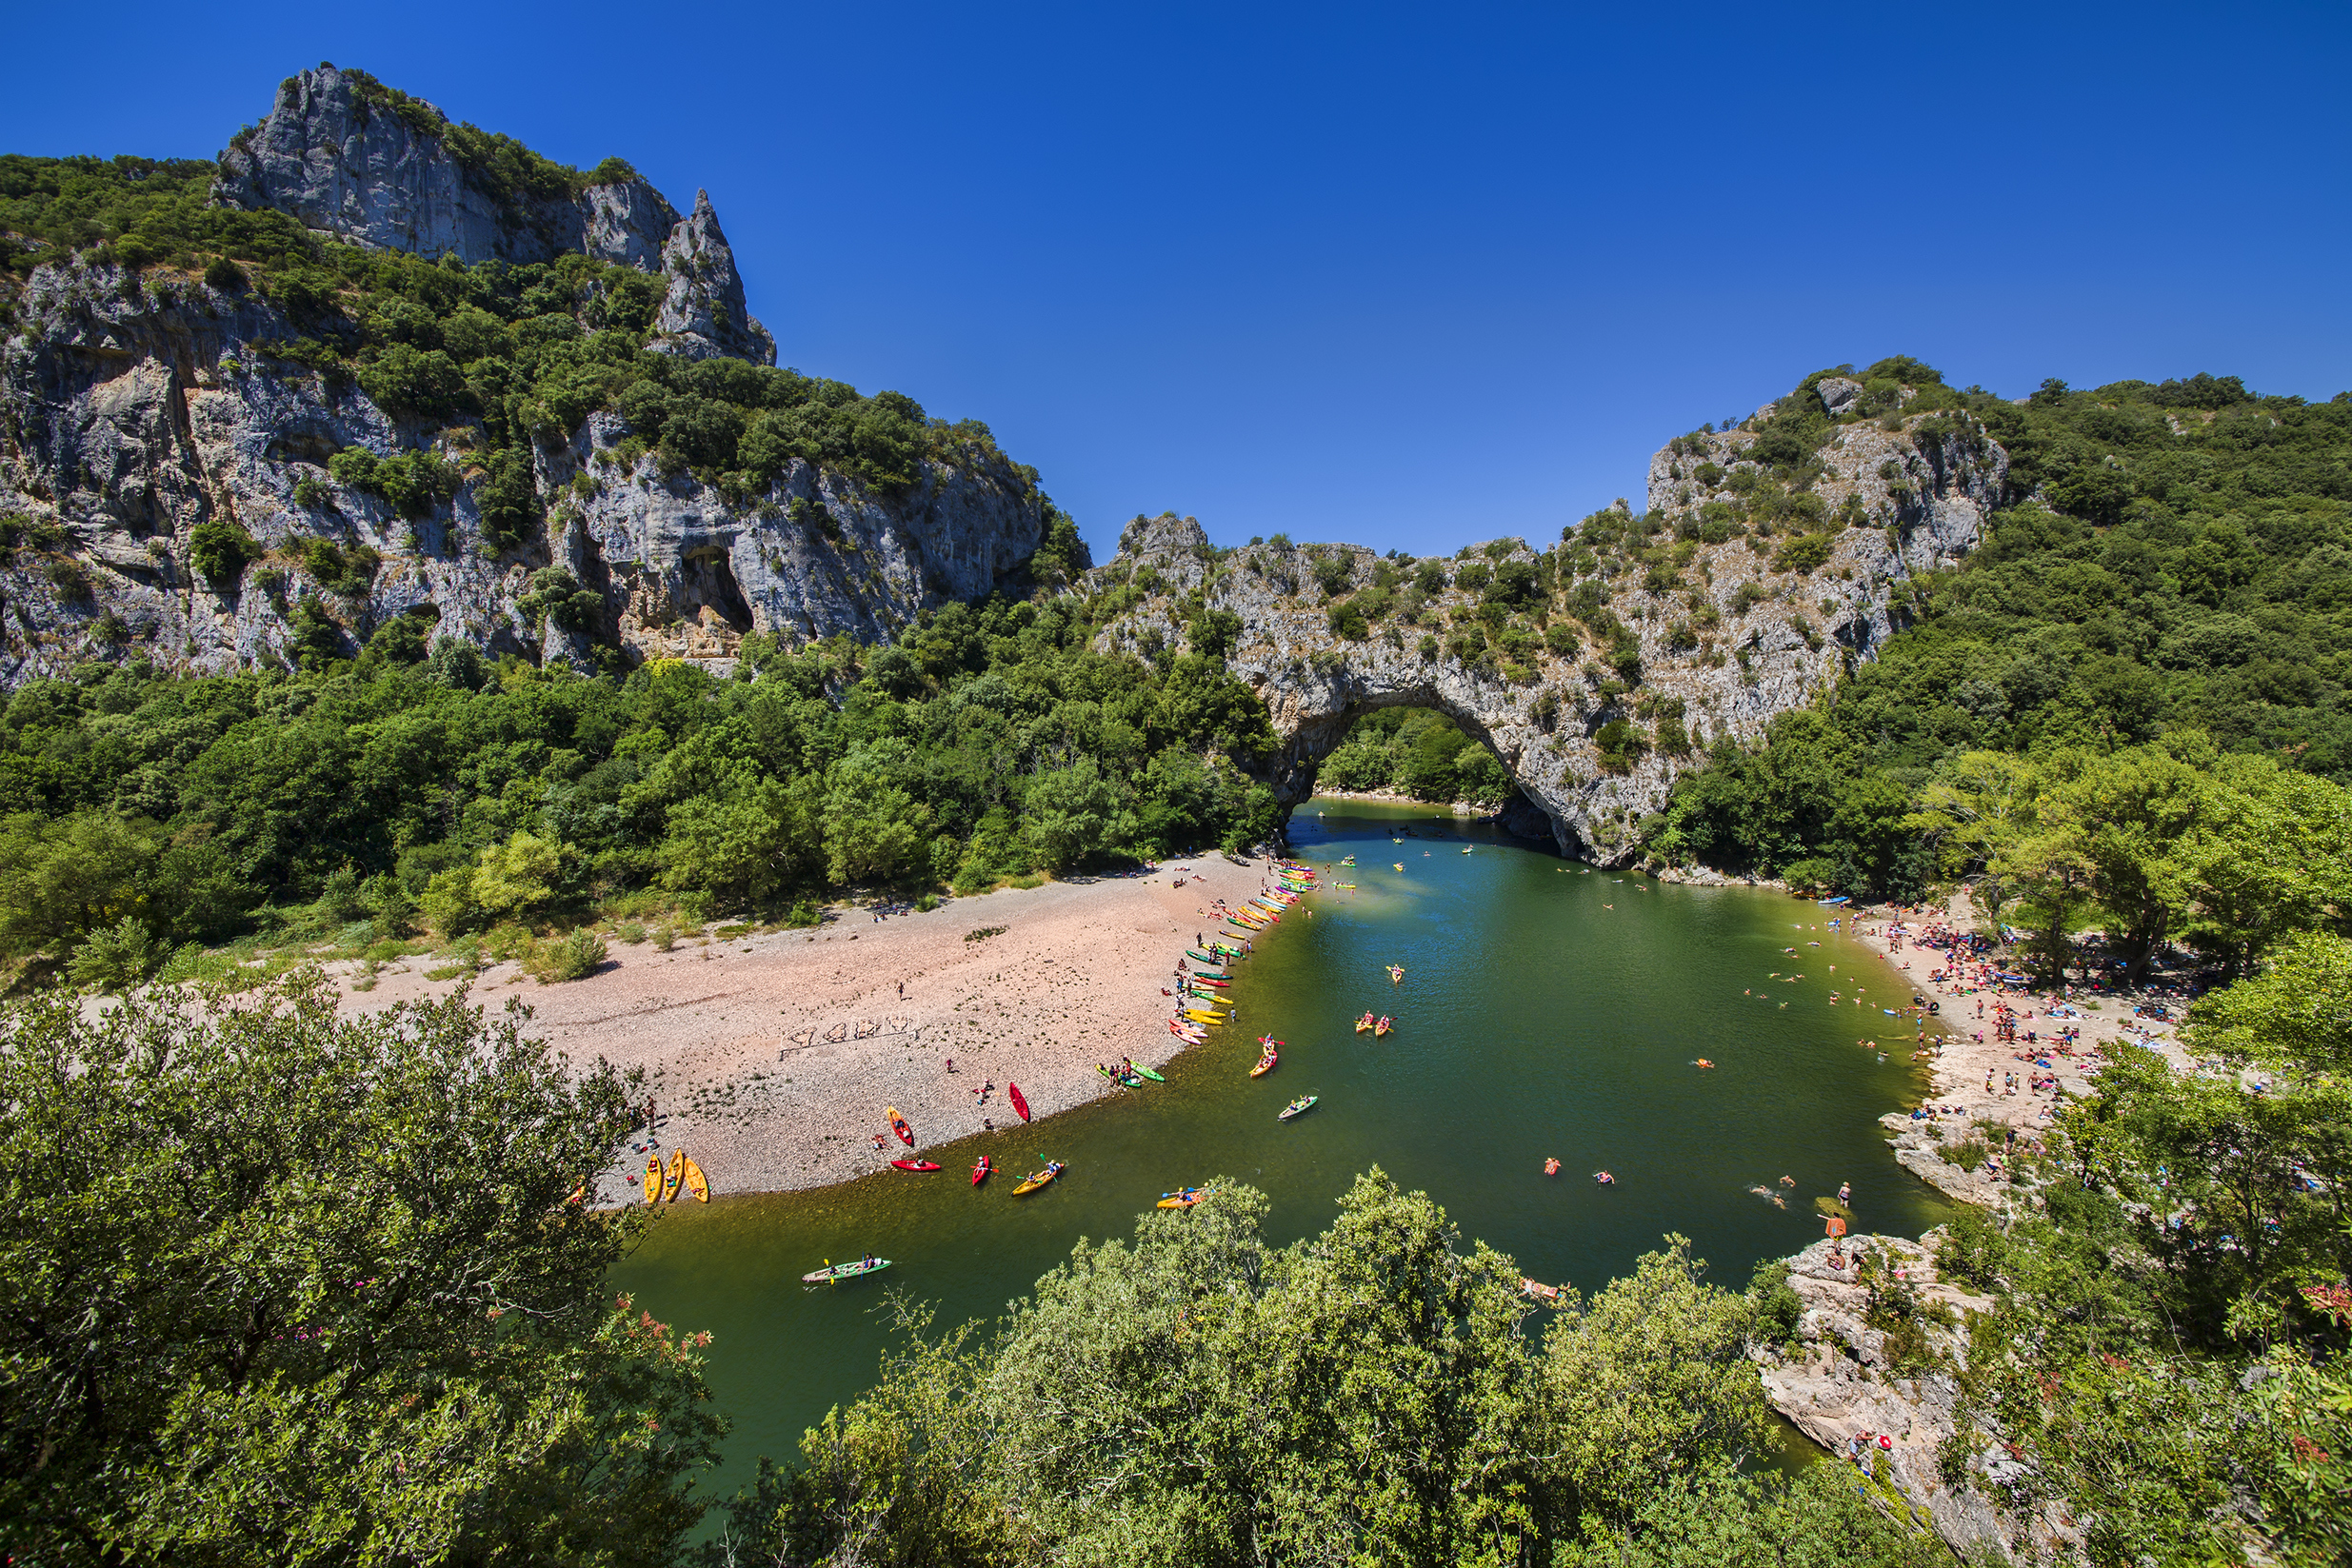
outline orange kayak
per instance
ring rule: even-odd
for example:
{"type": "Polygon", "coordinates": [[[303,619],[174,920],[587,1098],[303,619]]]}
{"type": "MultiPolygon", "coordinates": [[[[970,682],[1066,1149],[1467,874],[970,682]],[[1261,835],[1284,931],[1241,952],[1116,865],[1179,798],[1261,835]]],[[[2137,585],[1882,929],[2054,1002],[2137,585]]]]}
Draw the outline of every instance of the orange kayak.
{"type": "Polygon", "coordinates": [[[648,1154],[644,1187],[644,1197],[647,1203],[651,1204],[659,1201],[663,1183],[663,1163],[660,1155],[656,1152],[648,1154]]]}
{"type": "Polygon", "coordinates": [[[685,1185],[698,1202],[708,1202],[709,1199],[708,1185],[704,1173],[697,1163],[681,1149],[680,1154],[683,1163],[685,1185]]]}
{"type": "Polygon", "coordinates": [[[662,1186],[662,1199],[665,1202],[674,1201],[683,1181],[685,1154],[682,1148],[674,1152],[662,1186]]]}

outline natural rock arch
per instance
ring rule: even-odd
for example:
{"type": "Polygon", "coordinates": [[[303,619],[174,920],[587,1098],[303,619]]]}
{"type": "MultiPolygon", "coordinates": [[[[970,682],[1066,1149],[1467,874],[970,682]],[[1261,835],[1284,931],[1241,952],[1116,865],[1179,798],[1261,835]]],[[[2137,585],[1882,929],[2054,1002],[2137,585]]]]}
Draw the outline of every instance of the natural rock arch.
{"type": "MultiPolygon", "coordinates": [[[[1319,767],[1361,714],[1390,706],[1429,706],[1491,748],[1565,855],[1618,866],[1637,860],[1641,819],[1663,808],[1674,780],[1719,738],[1756,742],[1773,718],[1816,701],[1904,623],[1907,580],[1976,547],[1986,511],[2006,498],[2006,453],[1974,430],[1923,442],[1850,425],[1824,452],[1813,494],[1867,523],[1821,534],[1818,564],[1782,563],[1742,540],[1692,540],[1671,586],[1626,573],[1594,589],[1623,635],[1607,651],[1565,611],[1560,550],[1538,554],[1520,540],[1502,540],[1443,565],[1450,578],[1462,566],[1521,564],[1543,585],[1543,598],[1505,617],[1513,645],[1462,629],[1481,615],[1480,594],[1452,584],[1418,604],[1408,625],[1396,596],[1364,625],[1335,629],[1333,610],[1374,582],[1382,559],[1361,546],[1272,544],[1220,553],[1192,518],[1137,518],[1093,583],[1133,601],[1102,635],[1103,646],[1143,649],[1203,639],[1222,646],[1227,666],[1265,700],[1279,744],[1273,753],[1243,760],[1291,808],[1311,796],[1319,767]],[[1625,685],[1601,662],[1605,654],[1638,661],[1638,680],[1625,685]],[[1573,631],[1557,645],[1531,636],[1538,619],[1573,631]]],[[[1652,460],[1648,517],[1669,528],[1693,517],[1685,467],[1737,471],[1749,430],[1684,437],[1652,460]]]]}

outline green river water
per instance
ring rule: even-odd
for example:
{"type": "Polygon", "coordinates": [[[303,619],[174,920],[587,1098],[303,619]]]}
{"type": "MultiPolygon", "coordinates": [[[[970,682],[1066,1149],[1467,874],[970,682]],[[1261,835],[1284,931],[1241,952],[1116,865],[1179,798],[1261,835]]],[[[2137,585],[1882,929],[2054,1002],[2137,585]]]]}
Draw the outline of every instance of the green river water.
{"type": "Polygon", "coordinates": [[[668,1210],[615,1280],[663,1321],[711,1332],[710,1380],[733,1424],[718,1492],[748,1479],[756,1455],[792,1459],[802,1429],[872,1380],[888,1337],[875,1309],[892,1286],[935,1301],[943,1323],[995,1315],[1086,1237],[1122,1236],[1165,1191],[1224,1173],[1269,1193],[1276,1241],[1324,1229],[1354,1175],[1377,1164],[1405,1187],[1428,1190],[1465,1233],[1511,1253],[1532,1278],[1591,1289],[1621,1274],[1670,1230],[1690,1237],[1719,1282],[1738,1288],[1757,1260],[1796,1251],[1824,1232],[1812,1200],[1850,1181],[1857,1229],[1916,1235],[1947,1213],[1940,1196],[1895,1165],[1875,1119],[1916,1099],[1923,1081],[1909,1060],[1910,1023],[1879,1011],[1909,997],[1881,960],[1827,925],[1834,911],[1764,890],[1684,888],[1578,866],[1430,808],[1319,799],[1293,816],[1292,846],[1326,882],[1235,970],[1238,1021],[1161,1068],[1167,1079],[1012,1131],[924,1152],[947,1168],[927,1178],[891,1173],[824,1190],[726,1198],[668,1210]],[[801,1273],[870,1251],[895,1261],[881,1277],[832,1289],[804,1290],[801,1273]],[[1070,1165],[1054,1186],[1016,1200],[1013,1182],[1050,1158],[1070,1165]],[[1277,1071],[1251,1081],[1257,1035],[1286,1042],[1277,1071]],[[1351,1027],[1367,1006],[1397,1016],[1398,1031],[1379,1041],[1351,1027]],[[1322,1102],[1288,1125],[1275,1115],[1292,1096],[1313,1092],[1322,1102]],[[975,1191],[967,1172],[984,1148],[999,1172],[975,1191]],[[1858,979],[1874,1004],[1827,1006],[1832,987],[1851,997],[1858,979]],[[1759,1184],[1788,1195],[1784,1211],[1748,1191],[1759,1184]],[[1323,867],[1351,852],[1360,863],[1335,875],[1323,867]],[[1884,1063],[1856,1040],[1886,1042],[1884,1063]]]}

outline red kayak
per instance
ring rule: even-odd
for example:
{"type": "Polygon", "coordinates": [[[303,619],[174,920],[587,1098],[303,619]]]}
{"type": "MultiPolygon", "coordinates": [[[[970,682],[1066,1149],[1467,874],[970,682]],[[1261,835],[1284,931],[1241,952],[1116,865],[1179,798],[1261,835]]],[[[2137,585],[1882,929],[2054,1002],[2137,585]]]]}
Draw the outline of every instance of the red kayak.
{"type": "Polygon", "coordinates": [[[898,1114],[894,1106],[887,1106],[886,1110],[889,1124],[896,1135],[906,1145],[911,1148],[915,1145],[915,1139],[910,1126],[905,1119],[898,1114]]]}
{"type": "Polygon", "coordinates": [[[974,1166],[972,1176],[972,1185],[979,1186],[992,1171],[992,1159],[984,1154],[974,1166]]]}
{"type": "Polygon", "coordinates": [[[889,1162],[894,1168],[913,1172],[935,1172],[943,1168],[939,1163],[926,1160],[896,1160],[889,1162]]]}
{"type": "Polygon", "coordinates": [[[1017,1084],[1008,1082],[1007,1086],[1008,1101],[1025,1122],[1031,1121],[1031,1112],[1017,1084]]]}

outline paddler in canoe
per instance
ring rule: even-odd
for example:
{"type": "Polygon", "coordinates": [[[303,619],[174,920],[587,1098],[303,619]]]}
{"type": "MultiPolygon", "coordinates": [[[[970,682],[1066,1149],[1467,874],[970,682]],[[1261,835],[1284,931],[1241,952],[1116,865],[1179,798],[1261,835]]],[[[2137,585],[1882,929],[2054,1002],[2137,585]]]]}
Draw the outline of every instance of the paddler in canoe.
{"type": "Polygon", "coordinates": [[[1355,1032],[1360,1033],[1367,1032],[1373,1028],[1375,1022],[1375,1015],[1369,1010],[1354,1022],[1355,1032]]]}
{"type": "Polygon", "coordinates": [[[1015,1187],[1015,1196],[1025,1195],[1039,1189],[1056,1180],[1066,1168],[1066,1162],[1050,1161],[1045,1169],[1034,1174],[1015,1187]]]}
{"type": "Polygon", "coordinates": [[[1384,1037],[1394,1028],[1393,1019],[1384,1015],[1376,1023],[1373,1031],[1376,1038],[1384,1037]]]}
{"type": "Polygon", "coordinates": [[[1391,964],[1387,966],[1387,972],[1393,983],[1401,983],[1405,971],[1402,965],[1391,964]]]}

